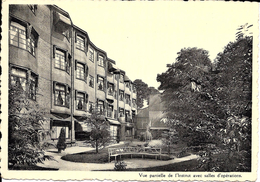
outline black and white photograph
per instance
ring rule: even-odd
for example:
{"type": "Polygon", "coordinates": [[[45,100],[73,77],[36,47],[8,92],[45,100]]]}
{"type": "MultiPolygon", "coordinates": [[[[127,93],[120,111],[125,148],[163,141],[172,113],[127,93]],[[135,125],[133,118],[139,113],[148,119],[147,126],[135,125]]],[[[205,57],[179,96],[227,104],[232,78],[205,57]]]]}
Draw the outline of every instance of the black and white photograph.
{"type": "Polygon", "coordinates": [[[258,111],[257,107],[258,83],[258,4],[243,2],[215,2],[133,1],[129,2],[85,1],[37,1],[33,4],[25,4],[27,1],[3,2],[3,53],[6,53],[1,62],[3,69],[1,85],[1,107],[3,111],[1,130],[3,135],[1,160],[2,176],[6,179],[14,179],[13,175],[20,179],[72,180],[93,179],[154,181],[152,180],[198,180],[233,181],[256,180],[258,144],[258,111]]]}

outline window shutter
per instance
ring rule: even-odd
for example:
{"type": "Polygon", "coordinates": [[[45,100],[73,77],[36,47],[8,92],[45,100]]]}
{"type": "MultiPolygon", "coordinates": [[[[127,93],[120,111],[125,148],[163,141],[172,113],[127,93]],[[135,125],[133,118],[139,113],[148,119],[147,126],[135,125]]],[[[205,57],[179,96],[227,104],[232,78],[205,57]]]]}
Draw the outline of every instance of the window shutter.
{"type": "Polygon", "coordinates": [[[85,72],[87,78],[88,75],[88,67],[86,63],[85,68],[85,72]]]}
{"type": "Polygon", "coordinates": [[[70,68],[71,66],[71,59],[72,57],[70,53],[68,53],[68,61],[70,68]]]}
{"type": "Polygon", "coordinates": [[[88,103],[88,95],[85,91],[85,102],[88,103]]]}
{"type": "Polygon", "coordinates": [[[53,58],[55,58],[56,50],[56,46],[54,44],[53,46],[53,58]]]}
{"type": "Polygon", "coordinates": [[[75,43],[77,43],[77,33],[75,31],[75,43]]]}
{"type": "Polygon", "coordinates": [[[85,52],[87,55],[88,50],[87,37],[84,37],[84,46],[85,52]]]}
{"type": "Polygon", "coordinates": [[[52,129],[53,123],[53,118],[50,118],[50,131],[52,129]]]}
{"type": "Polygon", "coordinates": [[[78,91],[76,89],[75,91],[75,100],[77,100],[77,95],[78,91]]]}
{"type": "Polygon", "coordinates": [[[55,93],[55,90],[57,82],[55,81],[53,81],[53,93],[55,93]]]}
{"type": "Polygon", "coordinates": [[[75,60],[75,70],[77,70],[77,60],[75,60]]]}

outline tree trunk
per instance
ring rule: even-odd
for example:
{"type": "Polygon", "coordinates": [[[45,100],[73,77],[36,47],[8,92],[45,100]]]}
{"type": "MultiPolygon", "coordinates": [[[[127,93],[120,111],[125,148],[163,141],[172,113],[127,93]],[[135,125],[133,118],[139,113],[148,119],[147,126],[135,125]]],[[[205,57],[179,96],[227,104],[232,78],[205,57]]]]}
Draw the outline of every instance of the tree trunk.
{"type": "Polygon", "coordinates": [[[98,141],[96,139],[96,153],[98,153],[98,141]]]}

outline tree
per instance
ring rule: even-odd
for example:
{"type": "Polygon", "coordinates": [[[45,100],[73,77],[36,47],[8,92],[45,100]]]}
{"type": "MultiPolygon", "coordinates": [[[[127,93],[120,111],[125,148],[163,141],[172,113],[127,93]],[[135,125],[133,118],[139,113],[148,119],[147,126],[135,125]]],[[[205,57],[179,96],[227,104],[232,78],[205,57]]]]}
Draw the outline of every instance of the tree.
{"type": "Polygon", "coordinates": [[[44,113],[39,107],[36,101],[31,100],[27,98],[27,93],[22,90],[21,84],[17,81],[16,85],[9,85],[9,102],[8,106],[9,110],[8,133],[8,160],[10,169],[16,165],[22,165],[26,164],[30,165],[34,165],[39,162],[46,160],[52,159],[52,157],[45,155],[44,150],[48,144],[45,142],[41,142],[41,137],[46,137],[48,133],[41,131],[44,131],[42,127],[43,122],[45,122],[44,113]]]}
{"type": "Polygon", "coordinates": [[[147,87],[149,86],[140,79],[136,79],[133,83],[135,84],[137,92],[137,104],[138,108],[142,108],[144,106],[143,104],[144,100],[147,100],[147,104],[149,104],[149,95],[154,94],[159,94],[159,91],[153,87],[147,87]]]}
{"type": "Polygon", "coordinates": [[[146,83],[144,83],[141,79],[137,79],[133,82],[136,88],[137,94],[137,106],[138,108],[142,108],[143,107],[143,103],[145,99],[146,101],[149,95],[148,86],[146,83]]]}
{"type": "Polygon", "coordinates": [[[94,109],[90,117],[85,120],[85,124],[86,122],[91,128],[90,136],[90,140],[88,141],[91,145],[92,147],[96,149],[96,153],[98,153],[98,149],[101,147],[103,147],[107,146],[110,142],[111,141],[109,129],[109,125],[106,120],[104,116],[103,117],[102,112],[100,112],[94,109]]]}
{"type": "Polygon", "coordinates": [[[165,111],[169,119],[169,125],[178,132],[179,138],[187,142],[189,148],[199,150],[201,156],[200,167],[207,171],[251,171],[251,139],[252,77],[252,37],[242,37],[230,43],[225,47],[224,51],[218,54],[214,65],[210,65],[207,58],[208,57],[203,50],[198,50],[195,48],[182,50],[178,54],[177,60],[166,72],[157,76],[157,80],[162,83],[159,88],[164,90],[162,99],[166,104],[167,111],[165,111]]]}
{"type": "Polygon", "coordinates": [[[66,135],[65,137],[66,133],[65,135],[65,130],[63,127],[60,132],[60,133],[57,145],[58,151],[59,154],[61,151],[61,150],[65,150],[67,145],[66,144],[66,135]]]}
{"type": "MultiPolygon", "coordinates": [[[[205,132],[200,129],[209,124],[206,116],[201,107],[201,104],[198,103],[198,98],[202,104],[205,101],[204,100],[201,91],[205,84],[210,78],[210,71],[212,66],[211,62],[209,58],[208,51],[202,49],[194,48],[186,48],[179,51],[176,60],[176,62],[171,65],[166,72],[158,75],[156,80],[162,84],[159,87],[160,90],[163,90],[162,99],[166,107],[165,113],[171,122],[169,123],[172,128],[177,130],[179,134],[181,139],[191,145],[197,145],[203,142],[207,142],[213,138],[207,133],[211,132],[205,132]]],[[[213,127],[211,130],[214,131],[213,127]]]]}

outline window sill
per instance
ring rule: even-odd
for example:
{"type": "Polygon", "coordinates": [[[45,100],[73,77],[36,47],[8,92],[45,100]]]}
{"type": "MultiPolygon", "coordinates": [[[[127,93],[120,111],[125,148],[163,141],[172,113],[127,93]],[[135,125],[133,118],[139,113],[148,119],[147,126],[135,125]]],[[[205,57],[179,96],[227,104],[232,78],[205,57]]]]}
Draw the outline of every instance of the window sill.
{"type": "Polygon", "coordinates": [[[77,78],[75,79],[80,80],[86,82],[86,80],[81,78],[77,78]]]}
{"type": "Polygon", "coordinates": [[[60,105],[54,104],[54,106],[62,107],[65,108],[69,109],[69,107],[67,106],[60,105]]]}

